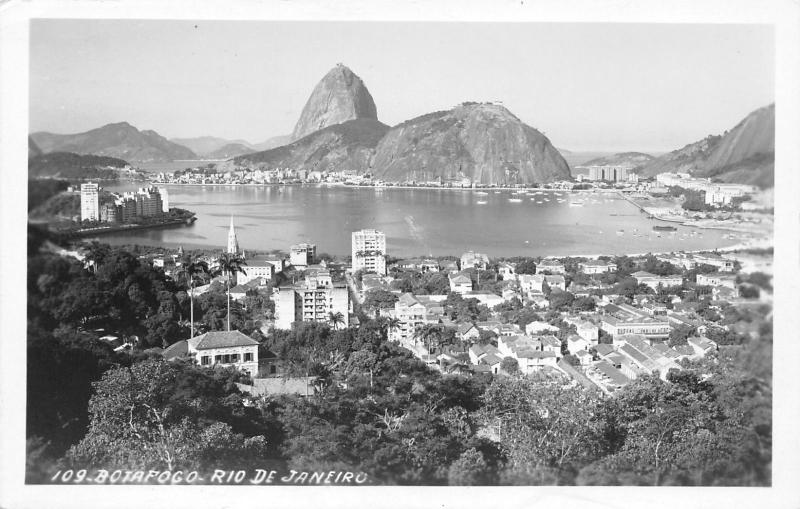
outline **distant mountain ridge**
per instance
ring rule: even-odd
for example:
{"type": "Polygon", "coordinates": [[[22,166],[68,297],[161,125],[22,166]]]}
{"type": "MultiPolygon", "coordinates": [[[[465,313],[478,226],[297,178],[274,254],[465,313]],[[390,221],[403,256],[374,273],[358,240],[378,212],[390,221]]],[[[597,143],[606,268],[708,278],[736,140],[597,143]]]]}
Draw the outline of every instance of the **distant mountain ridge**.
{"type": "Polygon", "coordinates": [[[170,141],[151,130],[141,131],[127,122],[120,122],[103,126],[83,133],[71,134],[57,134],[45,132],[38,132],[30,135],[34,142],[44,153],[59,152],[69,152],[79,154],[88,154],[118,158],[134,162],[159,162],[186,159],[196,159],[196,154],[188,148],[170,141]]]}
{"type": "Polygon", "coordinates": [[[245,154],[256,152],[251,146],[238,143],[230,143],[204,155],[204,157],[211,159],[227,159],[245,154]]]}
{"type": "Polygon", "coordinates": [[[722,135],[713,135],[656,158],[645,166],[640,173],[646,176],[652,176],[666,172],[687,172],[697,177],[711,178],[724,182],[748,184],[765,188],[774,187],[775,113],[774,103],[750,113],[733,128],[722,135]]]}

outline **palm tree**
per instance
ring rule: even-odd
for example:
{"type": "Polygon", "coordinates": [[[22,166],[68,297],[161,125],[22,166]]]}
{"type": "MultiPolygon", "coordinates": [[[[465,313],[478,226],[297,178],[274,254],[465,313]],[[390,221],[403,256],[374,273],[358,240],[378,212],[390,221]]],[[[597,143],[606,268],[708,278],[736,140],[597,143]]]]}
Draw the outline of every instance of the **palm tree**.
{"type": "Polygon", "coordinates": [[[386,320],[385,325],[386,323],[387,336],[393,331],[398,329],[399,328],[401,324],[401,320],[395,317],[391,317],[386,320]]]}
{"type": "Polygon", "coordinates": [[[180,266],[176,272],[176,276],[186,278],[187,284],[190,290],[190,338],[194,337],[193,298],[195,279],[197,277],[209,274],[209,268],[207,263],[198,257],[189,255],[183,255],[180,260],[180,266]]]}
{"type": "Polygon", "coordinates": [[[86,252],[84,259],[92,266],[92,271],[96,274],[98,266],[102,264],[111,252],[110,247],[106,244],[102,244],[97,241],[93,241],[85,246],[86,252]]]}
{"type": "Polygon", "coordinates": [[[440,326],[436,324],[426,324],[417,328],[414,335],[415,343],[416,344],[417,339],[425,343],[429,354],[430,354],[431,349],[430,345],[432,340],[436,345],[441,341],[442,335],[442,330],[440,326]]]}
{"type": "Polygon", "coordinates": [[[344,325],[345,323],[344,315],[340,312],[329,312],[328,318],[330,322],[334,329],[334,330],[338,330],[338,325],[344,325]]]}
{"type": "Polygon", "coordinates": [[[237,254],[223,253],[216,259],[217,267],[215,271],[214,270],[215,275],[226,275],[227,309],[227,330],[230,331],[230,284],[231,278],[236,276],[237,273],[247,274],[243,268],[246,264],[243,258],[237,254]]]}

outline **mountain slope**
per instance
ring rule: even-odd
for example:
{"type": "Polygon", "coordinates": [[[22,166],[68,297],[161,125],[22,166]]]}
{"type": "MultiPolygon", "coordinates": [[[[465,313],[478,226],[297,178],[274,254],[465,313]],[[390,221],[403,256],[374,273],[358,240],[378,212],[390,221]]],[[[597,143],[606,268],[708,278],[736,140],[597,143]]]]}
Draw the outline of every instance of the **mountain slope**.
{"type": "Polygon", "coordinates": [[[624,152],[592,159],[582,164],[582,166],[626,166],[635,169],[643,167],[655,158],[651,155],[639,152],[624,152]]]}
{"type": "Polygon", "coordinates": [[[126,122],[120,122],[103,126],[83,133],[62,135],[45,132],[32,133],[31,137],[44,153],[57,152],[70,152],[80,154],[89,154],[113,157],[138,162],[169,161],[183,159],[193,159],[197,156],[188,148],[171,142],[154,131],[150,130],[141,131],[126,122]]]}
{"type": "Polygon", "coordinates": [[[431,113],[409,120],[394,127],[385,135],[376,148],[372,167],[376,177],[389,181],[423,181],[467,178],[482,184],[510,184],[542,182],[571,178],[569,167],[563,157],[543,134],[522,122],[504,107],[494,104],[465,103],[451,110],[431,113]]]}
{"type": "Polygon", "coordinates": [[[770,187],[774,185],[775,105],[772,104],[752,112],[729,131],[720,136],[711,136],[659,157],[647,164],[641,171],[642,175],[653,176],[665,172],[687,172],[697,177],[704,177],[726,182],[758,185],[762,187],[770,187]]]}
{"type": "Polygon", "coordinates": [[[293,141],[326,127],[356,119],[368,119],[377,120],[377,110],[373,99],[362,80],[343,64],[339,64],[330,70],[315,87],[305,105],[291,136],[293,141]]]}
{"type": "Polygon", "coordinates": [[[255,150],[249,146],[239,143],[229,143],[213,151],[204,154],[204,156],[210,159],[225,159],[255,152],[255,150]]]}
{"type": "Polygon", "coordinates": [[[286,168],[326,171],[336,171],[353,170],[361,172],[367,171],[374,147],[389,128],[377,120],[365,119],[358,119],[324,128],[290,144],[261,152],[240,156],[233,159],[233,164],[265,169],[286,168]]]}
{"type": "Polygon", "coordinates": [[[251,147],[256,151],[263,151],[285,145],[291,142],[291,135],[283,135],[279,136],[272,137],[260,143],[252,144],[251,147]]]}

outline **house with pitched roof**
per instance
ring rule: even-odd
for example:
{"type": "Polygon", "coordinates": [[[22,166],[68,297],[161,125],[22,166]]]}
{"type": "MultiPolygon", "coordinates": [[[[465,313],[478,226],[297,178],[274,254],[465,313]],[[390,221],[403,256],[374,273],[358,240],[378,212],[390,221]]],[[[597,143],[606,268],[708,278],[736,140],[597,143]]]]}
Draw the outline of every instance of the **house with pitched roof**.
{"type": "Polygon", "coordinates": [[[181,357],[189,356],[194,358],[199,365],[205,367],[233,367],[247,372],[252,376],[257,376],[259,367],[258,354],[259,343],[239,331],[212,331],[187,340],[179,341],[167,348],[162,354],[165,359],[170,360],[181,357]]]}
{"type": "Polygon", "coordinates": [[[478,328],[472,323],[466,322],[467,323],[462,323],[457,326],[457,332],[460,339],[465,342],[472,342],[478,340],[480,337],[480,332],[478,328]]]}
{"type": "Polygon", "coordinates": [[[457,293],[463,295],[467,293],[472,291],[472,282],[471,278],[465,275],[461,274],[450,274],[448,277],[451,292],[457,293]]]}

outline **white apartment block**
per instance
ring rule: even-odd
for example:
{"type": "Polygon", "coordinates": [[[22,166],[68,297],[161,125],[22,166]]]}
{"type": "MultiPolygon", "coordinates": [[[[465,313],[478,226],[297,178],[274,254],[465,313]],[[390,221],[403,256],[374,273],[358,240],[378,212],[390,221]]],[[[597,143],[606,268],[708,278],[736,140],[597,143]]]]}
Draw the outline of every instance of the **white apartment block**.
{"type": "Polygon", "coordinates": [[[364,229],[352,233],[352,267],[353,271],[363,270],[367,272],[373,272],[382,275],[386,275],[386,264],[385,260],[386,248],[386,237],[384,233],[373,229],[364,229]]]}
{"type": "Polygon", "coordinates": [[[81,221],[89,220],[92,221],[96,221],[100,219],[99,212],[99,185],[95,183],[86,183],[81,185],[81,221]]]}

